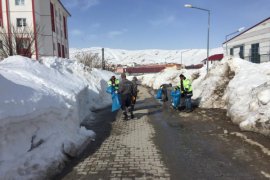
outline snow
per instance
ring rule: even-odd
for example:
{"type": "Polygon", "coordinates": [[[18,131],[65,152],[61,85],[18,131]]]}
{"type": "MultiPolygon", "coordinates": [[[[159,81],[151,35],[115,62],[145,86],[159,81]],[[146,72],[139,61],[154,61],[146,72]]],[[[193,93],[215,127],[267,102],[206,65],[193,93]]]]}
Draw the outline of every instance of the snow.
{"type": "Polygon", "coordinates": [[[267,90],[262,90],[262,91],[258,93],[258,97],[259,103],[261,103],[263,105],[267,105],[270,101],[270,89],[265,89],[267,90]]]}
{"type": "MultiPolygon", "coordinates": [[[[170,50],[151,49],[147,50],[128,50],[116,49],[104,48],[105,55],[105,59],[111,64],[118,64],[132,66],[135,64],[143,65],[141,64],[153,64],[172,63],[176,63],[181,64],[181,53],[182,55],[182,63],[186,65],[199,64],[203,63],[201,61],[205,59],[207,55],[206,49],[192,49],[170,50]]],[[[70,48],[70,55],[73,59],[78,53],[89,52],[94,54],[98,54],[101,58],[101,47],[94,47],[90,48],[86,48],[82,49],[70,48]]],[[[221,48],[210,49],[210,55],[223,53],[223,49],[221,48]]]]}
{"type": "Polygon", "coordinates": [[[165,84],[172,83],[172,85],[176,86],[178,82],[180,73],[181,74],[185,74],[185,75],[190,78],[191,76],[191,72],[193,72],[197,70],[190,71],[192,70],[180,69],[182,70],[166,69],[165,70],[159,73],[153,74],[149,74],[138,76],[137,75],[138,80],[142,83],[140,84],[151,87],[154,89],[157,89],[161,86],[159,85],[165,84]]]}
{"type": "Polygon", "coordinates": [[[221,108],[227,110],[227,114],[235,124],[238,124],[241,129],[261,133],[268,136],[270,135],[270,63],[255,64],[238,58],[225,57],[222,61],[215,64],[211,67],[207,75],[205,67],[198,70],[166,70],[157,74],[151,74],[139,76],[138,78],[143,84],[156,89],[163,83],[172,83],[175,87],[179,80],[179,75],[183,74],[192,80],[193,90],[193,101],[203,108],[221,108]]]}
{"type": "MultiPolygon", "coordinates": [[[[76,156],[80,149],[88,140],[95,137],[95,133],[80,126],[83,120],[92,115],[91,111],[108,106],[111,102],[111,97],[105,92],[108,80],[114,74],[110,72],[94,69],[90,72],[85,71],[83,65],[74,60],[53,58],[44,58],[41,62],[18,56],[14,56],[0,62],[0,90],[1,94],[0,99],[0,179],[46,179],[62,168],[68,156],[76,156]]],[[[237,58],[225,57],[222,61],[210,66],[210,71],[206,74],[206,67],[195,70],[180,69],[182,70],[167,69],[159,73],[142,75],[137,77],[142,84],[157,89],[163,83],[172,83],[175,87],[179,81],[179,75],[183,74],[193,82],[193,101],[203,108],[222,108],[227,110],[227,114],[235,124],[238,124],[241,129],[260,133],[270,136],[270,63],[256,64],[237,58]]],[[[105,49],[106,55],[110,62],[115,64],[150,63],[179,62],[179,55],[183,50],[168,51],[162,50],[150,50],[132,51],[105,49]]],[[[182,54],[184,59],[189,59],[190,64],[197,64],[204,58],[205,52],[201,50],[191,50],[182,54]]],[[[73,55],[84,51],[98,52],[100,48],[90,48],[92,49],[73,50],[73,55]]],[[[220,53],[216,48],[215,53],[220,53]]]]}
{"type": "Polygon", "coordinates": [[[0,108],[0,179],[45,179],[52,175],[63,167],[68,155],[74,157],[87,140],[95,137],[95,133],[80,126],[81,122],[88,116],[91,115],[91,111],[97,108],[101,108],[111,103],[111,98],[105,91],[107,85],[106,82],[114,73],[94,69],[90,72],[84,71],[83,65],[73,60],[52,58],[45,58],[41,62],[18,56],[13,56],[0,62],[0,81],[1,85],[0,108]]]}

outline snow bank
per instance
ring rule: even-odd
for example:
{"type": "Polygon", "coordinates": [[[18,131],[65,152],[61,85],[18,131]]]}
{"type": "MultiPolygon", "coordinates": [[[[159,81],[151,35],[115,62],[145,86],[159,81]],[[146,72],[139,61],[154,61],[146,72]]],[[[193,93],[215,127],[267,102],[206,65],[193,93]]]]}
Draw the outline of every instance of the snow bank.
{"type": "Polygon", "coordinates": [[[165,69],[165,70],[159,73],[153,74],[149,74],[137,76],[138,80],[142,83],[140,84],[150,87],[154,89],[158,89],[162,84],[167,84],[172,83],[173,86],[177,86],[177,85],[179,81],[179,75],[182,74],[191,79],[193,79],[195,78],[194,74],[199,73],[200,73],[200,70],[189,70],[183,69],[179,70],[169,69],[165,69]]]}
{"type": "Polygon", "coordinates": [[[14,56],[4,60],[0,64],[0,81],[1,85],[0,108],[0,179],[42,179],[46,178],[62,168],[68,155],[75,156],[78,149],[87,139],[94,136],[94,132],[87,130],[80,126],[81,121],[90,113],[89,108],[99,108],[110,103],[110,98],[104,91],[107,81],[112,74],[95,69],[90,73],[83,71],[83,66],[75,61],[52,58],[48,58],[44,59],[43,64],[37,61],[18,56],[14,56]]]}
{"type": "Polygon", "coordinates": [[[200,107],[209,108],[222,108],[227,109],[227,115],[230,116],[233,122],[239,125],[242,130],[254,131],[266,135],[270,136],[270,63],[255,64],[238,58],[225,58],[225,59],[213,66],[210,70],[208,74],[196,83],[193,83],[194,89],[194,98],[200,99],[200,107]]]}
{"type": "Polygon", "coordinates": [[[194,94],[192,98],[198,103],[200,107],[207,108],[220,108],[225,109],[226,107],[226,100],[224,96],[225,91],[229,82],[234,76],[234,72],[230,70],[229,62],[225,61],[222,61],[215,64],[210,68],[208,73],[206,75],[206,71],[203,72],[205,72],[197,81],[193,82],[193,85],[194,89],[193,94],[194,94]]]}
{"type": "Polygon", "coordinates": [[[270,63],[255,64],[238,58],[230,59],[226,58],[211,67],[207,76],[205,67],[199,70],[166,70],[163,72],[156,74],[143,75],[138,77],[142,84],[156,89],[163,83],[172,83],[174,87],[179,81],[178,74],[184,74],[193,81],[193,99],[200,107],[207,108],[220,108],[227,109],[227,113],[231,118],[234,123],[239,124],[240,128],[243,130],[258,132],[270,136],[270,63]]]}
{"type": "Polygon", "coordinates": [[[222,108],[227,109],[227,115],[231,118],[234,123],[238,124],[242,130],[254,131],[266,135],[270,136],[270,63],[255,64],[238,58],[226,58],[211,68],[208,74],[197,83],[193,84],[194,88],[194,98],[200,99],[200,107],[211,108],[222,108]]]}
{"type": "Polygon", "coordinates": [[[270,63],[255,64],[236,58],[230,61],[231,70],[235,71],[235,76],[230,82],[226,91],[226,97],[228,114],[232,119],[233,122],[239,124],[241,129],[259,132],[266,135],[270,135],[270,93],[270,63]]]}

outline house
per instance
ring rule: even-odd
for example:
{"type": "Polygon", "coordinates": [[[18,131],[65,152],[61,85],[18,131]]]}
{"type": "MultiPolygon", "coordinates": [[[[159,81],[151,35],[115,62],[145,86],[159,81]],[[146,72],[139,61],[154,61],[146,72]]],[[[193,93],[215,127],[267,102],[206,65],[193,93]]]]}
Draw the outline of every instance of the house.
{"type": "Polygon", "coordinates": [[[170,63],[165,65],[166,67],[166,69],[171,69],[178,70],[182,69],[182,65],[180,64],[174,63],[170,63]]]}
{"type": "Polygon", "coordinates": [[[142,66],[130,67],[119,67],[116,69],[116,73],[121,73],[138,74],[153,73],[157,73],[163,71],[165,69],[173,69],[178,70],[182,68],[182,65],[180,64],[171,63],[167,64],[147,64],[142,66]]]}
{"type": "Polygon", "coordinates": [[[119,73],[124,73],[124,68],[122,67],[117,67],[115,72],[121,74],[119,73]]]}
{"type": "Polygon", "coordinates": [[[143,73],[141,74],[150,73],[156,73],[160,72],[166,68],[166,66],[164,65],[143,65],[145,66],[131,67],[124,68],[124,72],[127,73],[132,74],[136,73],[134,74],[138,74],[143,73]]]}
{"type": "MultiPolygon", "coordinates": [[[[223,59],[224,55],[222,54],[216,54],[209,56],[208,59],[209,62],[213,63],[217,61],[221,61],[223,59]]],[[[204,65],[205,64],[207,63],[207,58],[201,61],[204,65]]]]}
{"type": "Polygon", "coordinates": [[[185,66],[185,69],[199,69],[203,67],[205,65],[201,64],[194,64],[196,65],[192,64],[194,65],[185,66]]]}
{"type": "MultiPolygon", "coordinates": [[[[28,37],[23,39],[23,42],[21,46],[16,45],[16,54],[26,55],[25,54],[28,45],[30,44],[32,53],[27,55],[33,58],[38,59],[45,56],[56,56],[65,58],[69,58],[69,43],[68,38],[67,19],[71,16],[60,0],[0,0],[0,28],[5,29],[9,37],[12,36],[12,31],[15,29],[21,29],[26,28],[30,29],[33,33],[34,41],[28,37]]],[[[3,48],[3,39],[0,39],[0,48],[3,48]]]]}
{"type": "Polygon", "coordinates": [[[223,47],[225,52],[228,52],[228,54],[235,57],[239,57],[246,60],[250,61],[254,63],[269,62],[270,60],[270,16],[262,21],[244,31],[243,32],[228,40],[223,43],[223,47]]]}

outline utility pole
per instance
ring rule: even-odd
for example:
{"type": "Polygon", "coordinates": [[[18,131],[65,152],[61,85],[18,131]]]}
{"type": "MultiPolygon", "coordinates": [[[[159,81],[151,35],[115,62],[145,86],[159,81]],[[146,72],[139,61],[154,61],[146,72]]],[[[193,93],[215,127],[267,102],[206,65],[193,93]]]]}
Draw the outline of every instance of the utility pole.
{"type": "Polygon", "coordinates": [[[190,4],[186,4],[184,7],[188,8],[192,8],[208,12],[208,24],[207,39],[207,74],[209,70],[209,44],[210,28],[210,10],[198,7],[196,7],[190,4]]]}
{"type": "Polygon", "coordinates": [[[104,48],[102,48],[102,69],[105,70],[105,65],[104,52],[104,48]]]}

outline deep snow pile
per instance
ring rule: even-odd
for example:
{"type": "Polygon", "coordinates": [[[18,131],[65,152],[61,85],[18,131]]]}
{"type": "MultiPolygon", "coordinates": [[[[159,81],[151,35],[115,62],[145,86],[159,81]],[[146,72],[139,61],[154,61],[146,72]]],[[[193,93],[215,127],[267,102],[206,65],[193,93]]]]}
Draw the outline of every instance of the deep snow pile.
{"type": "Polygon", "coordinates": [[[192,79],[195,77],[193,77],[196,73],[200,73],[202,71],[200,70],[189,70],[183,69],[179,70],[169,69],[165,69],[165,70],[159,73],[142,75],[138,76],[137,77],[141,84],[146,86],[151,87],[154,89],[157,89],[161,86],[159,85],[165,84],[172,83],[173,86],[175,86],[178,84],[179,80],[179,75],[181,74],[185,74],[186,76],[187,77],[192,79]]]}
{"type": "Polygon", "coordinates": [[[223,108],[227,109],[227,115],[231,118],[234,123],[238,124],[242,130],[245,130],[257,132],[270,136],[270,67],[270,63],[255,64],[238,58],[227,58],[212,67],[208,74],[199,81],[193,83],[194,89],[194,98],[200,99],[200,107],[211,108],[223,108]]]}
{"type": "MultiPolygon", "coordinates": [[[[179,75],[182,74],[192,81],[193,86],[198,83],[202,81],[206,74],[206,66],[202,67],[204,68],[198,69],[182,69],[178,70],[170,68],[166,69],[159,73],[147,74],[137,76],[137,77],[141,84],[152,88],[155,89],[157,89],[161,86],[159,85],[165,84],[172,83],[173,86],[177,86],[178,85],[180,80],[179,75]]],[[[209,68],[210,68],[215,65],[212,64],[209,64],[209,68]]]]}
{"type": "MultiPolygon", "coordinates": [[[[176,63],[181,64],[181,55],[182,57],[182,63],[186,65],[199,64],[203,63],[201,61],[205,59],[207,54],[206,49],[193,49],[171,50],[162,50],[158,49],[140,50],[129,50],[115,49],[105,48],[105,59],[111,64],[118,64],[131,66],[135,64],[153,64],[172,63],[176,63]]],[[[102,48],[98,47],[94,47],[90,48],[78,49],[70,48],[70,55],[73,59],[79,53],[89,52],[93,54],[97,54],[101,57],[102,48]]],[[[210,49],[210,55],[223,53],[223,49],[221,48],[210,49]]]]}
{"type": "Polygon", "coordinates": [[[227,109],[227,113],[231,118],[234,123],[238,124],[242,130],[246,130],[258,132],[270,136],[270,63],[255,64],[238,58],[225,58],[220,62],[212,66],[207,76],[205,68],[198,70],[166,70],[163,72],[156,74],[152,74],[140,76],[139,77],[143,84],[156,89],[163,83],[172,83],[175,87],[179,80],[179,74],[183,73],[184,74],[193,81],[193,100],[198,103],[200,107],[207,108],[222,108],[227,109]]]}
{"type": "Polygon", "coordinates": [[[228,113],[234,123],[240,124],[240,128],[244,130],[249,130],[262,133],[266,135],[270,135],[270,71],[270,63],[255,64],[239,59],[234,59],[229,61],[230,67],[235,72],[235,76],[230,82],[226,91],[225,97],[226,97],[228,113]]]}
{"type": "Polygon", "coordinates": [[[87,130],[80,126],[81,121],[90,113],[89,108],[98,108],[110,103],[110,97],[104,93],[106,82],[112,74],[110,73],[94,70],[90,73],[83,71],[83,66],[75,61],[52,58],[43,59],[44,64],[34,60],[18,56],[14,56],[0,62],[0,81],[1,85],[0,92],[0,159],[0,175],[1,179],[43,179],[52,174],[63,166],[63,161],[68,157],[65,155],[75,156],[79,147],[88,139],[94,136],[94,132],[87,130]],[[102,103],[96,103],[102,101],[102,103]]]}

